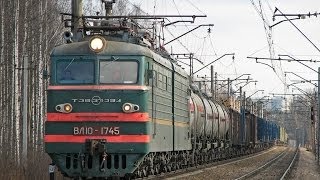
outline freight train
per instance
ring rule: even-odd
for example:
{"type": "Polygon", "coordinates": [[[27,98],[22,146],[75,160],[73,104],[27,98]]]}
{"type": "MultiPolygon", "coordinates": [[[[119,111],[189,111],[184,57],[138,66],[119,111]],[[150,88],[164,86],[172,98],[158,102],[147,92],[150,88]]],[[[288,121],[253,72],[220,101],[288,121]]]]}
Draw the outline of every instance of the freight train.
{"type": "MultiPolygon", "coordinates": [[[[133,177],[143,177],[214,161],[223,158],[229,158],[248,153],[271,146],[279,137],[279,127],[261,118],[244,109],[237,110],[231,109],[209,97],[191,83],[192,79],[180,66],[163,51],[153,48],[152,40],[145,31],[140,30],[134,21],[130,22],[129,18],[122,18],[118,20],[93,18],[95,24],[89,25],[85,22],[77,28],[73,25],[73,33],[67,31],[64,35],[67,43],[55,47],[51,53],[50,72],[50,80],[47,92],[47,114],[44,139],[46,152],[64,176],[79,179],[113,178],[123,177],[129,179],[133,177]]],[[[82,21],[88,20],[83,16],[82,21]]]]}

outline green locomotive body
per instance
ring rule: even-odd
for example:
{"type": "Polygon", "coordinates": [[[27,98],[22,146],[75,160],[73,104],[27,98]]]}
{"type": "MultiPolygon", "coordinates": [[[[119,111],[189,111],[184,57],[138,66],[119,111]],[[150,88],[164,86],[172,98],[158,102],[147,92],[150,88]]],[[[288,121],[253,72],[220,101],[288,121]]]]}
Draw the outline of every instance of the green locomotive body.
{"type": "Polygon", "coordinates": [[[51,73],[50,84],[48,88],[47,119],[45,126],[45,150],[51,157],[62,173],[69,177],[97,177],[124,176],[133,173],[141,163],[145,156],[151,152],[161,152],[191,149],[188,104],[188,77],[185,72],[176,65],[145,47],[131,43],[110,40],[106,37],[98,36],[106,43],[102,50],[98,53],[89,48],[90,41],[96,37],[88,37],[82,41],[56,47],[51,54],[51,73]]]}

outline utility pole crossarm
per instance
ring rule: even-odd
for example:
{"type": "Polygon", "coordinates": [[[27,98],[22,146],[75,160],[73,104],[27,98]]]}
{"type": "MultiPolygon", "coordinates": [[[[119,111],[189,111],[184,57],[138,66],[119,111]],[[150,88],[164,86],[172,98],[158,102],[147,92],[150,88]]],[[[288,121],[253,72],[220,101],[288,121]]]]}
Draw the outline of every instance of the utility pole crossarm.
{"type": "Polygon", "coordinates": [[[163,44],[163,46],[164,46],[176,40],[189,33],[203,26],[209,26],[210,27],[214,25],[212,24],[204,24],[200,25],[190,30],[185,33],[184,33],[181,35],[163,44]]]}
{"type": "Polygon", "coordinates": [[[232,93],[236,93],[240,90],[241,92],[241,88],[242,89],[247,85],[252,82],[256,82],[255,83],[259,81],[254,80],[256,81],[247,81],[246,84],[242,85],[244,86],[239,86],[241,87],[232,93]]]}
{"type": "Polygon", "coordinates": [[[274,14],[273,17],[281,16],[285,16],[290,17],[291,15],[291,17],[293,16],[303,19],[306,17],[310,17],[313,16],[318,17],[316,16],[320,15],[320,13],[314,12],[316,13],[309,13],[311,12],[307,13],[295,14],[274,14]]]}
{"type": "Polygon", "coordinates": [[[293,57],[289,55],[283,55],[279,54],[278,56],[285,56],[290,58],[295,61],[296,61],[304,66],[317,73],[318,73],[318,71],[305,64],[301,62],[301,60],[296,59],[293,57]]]}
{"type": "MultiPolygon", "coordinates": [[[[282,61],[286,61],[290,62],[294,60],[292,58],[288,59],[282,58],[278,57],[280,58],[276,58],[260,57],[254,57],[248,56],[250,57],[246,57],[249,59],[262,60],[269,60],[273,61],[271,60],[282,61]]],[[[300,59],[297,61],[306,62],[311,62],[315,63],[320,62],[320,61],[316,60],[309,59],[311,60],[305,59],[300,59]]],[[[282,55],[280,56],[284,56],[286,55],[282,55]]]]}
{"type": "Polygon", "coordinates": [[[298,90],[304,95],[307,97],[311,100],[313,100],[313,97],[309,96],[311,95],[307,93],[307,92],[300,88],[294,85],[291,86],[293,86],[298,90]]]}
{"type": "Polygon", "coordinates": [[[221,81],[228,81],[228,83],[224,85],[221,86],[218,90],[224,87],[229,85],[230,84],[234,81],[239,80],[247,80],[247,81],[252,79],[249,79],[249,77],[246,79],[238,79],[241,77],[245,75],[249,75],[248,76],[252,74],[243,74],[239,76],[234,79],[229,80],[231,79],[227,80],[218,80],[221,81]]]}
{"type": "Polygon", "coordinates": [[[193,73],[195,74],[205,68],[217,61],[225,56],[229,55],[233,55],[233,59],[235,54],[236,53],[227,53],[229,54],[225,54],[216,59],[210,63],[204,66],[198,70],[193,73]]]}
{"type": "Polygon", "coordinates": [[[260,91],[265,91],[263,90],[258,90],[246,98],[246,100],[253,96],[255,94],[259,92],[260,91]]]}
{"type": "MultiPolygon", "coordinates": [[[[109,16],[75,16],[77,17],[97,19],[114,18],[119,18],[136,19],[158,19],[175,18],[184,18],[189,17],[193,18],[198,17],[208,17],[205,15],[123,15],[113,15],[109,16]]],[[[73,14],[67,13],[59,13],[62,15],[73,16],[73,14]]]]}
{"type": "MultiPolygon", "coordinates": [[[[287,17],[289,16],[285,16],[287,15],[283,13],[276,7],[274,12],[274,16],[272,17],[275,17],[275,14],[277,11],[281,13],[280,14],[284,17],[285,17],[286,20],[290,22],[290,24],[296,28],[309,42],[310,43],[314,46],[313,47],[317,49],[319,53],[320,51],[320,49],[306,36],[292,21],[292,20],[287,17]]],[[[315,13],[316,17],[318,14],[319,13],[315,13]]],[[[270,28],[276,25],[276,24],[270,27],[270,28]]],[[[296,17],[295,19],[297,19],[296,17]]],[[[278,22],[277,24],[279,24],[278,22]]]]}
{"type": "MultiPolygon", "coordinates": [[[[286,74],[290,73],[293,74],[298,77],[302,79],[306,82],[307,82],[317,87],[319,86],[315,83],[314,85],[311,81],[313,80],[308,80],[297,74],[293,72],[283,72],[286,74]]],[[[317,81],[318,81],[318,80],[317,79],[317,81]]]]}

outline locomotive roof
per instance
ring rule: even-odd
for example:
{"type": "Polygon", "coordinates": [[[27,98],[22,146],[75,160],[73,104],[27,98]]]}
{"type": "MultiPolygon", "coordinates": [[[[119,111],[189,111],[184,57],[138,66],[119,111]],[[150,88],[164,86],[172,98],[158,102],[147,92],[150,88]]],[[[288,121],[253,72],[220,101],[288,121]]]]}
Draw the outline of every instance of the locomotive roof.
{"type": "Polygon", "coordinates": [[[153,57],[152,52],[151,50],[145,47],[135,44],[125,42],[117,41],[107,41],[106,47],[105,48],[102,52],[98,53],[93,52],[89,47],[89,43],[86,39],[85,41],[63,44],[54,48],[53,52],[52,50],[52,55],[141,55],[151,57],[153,57]]]}

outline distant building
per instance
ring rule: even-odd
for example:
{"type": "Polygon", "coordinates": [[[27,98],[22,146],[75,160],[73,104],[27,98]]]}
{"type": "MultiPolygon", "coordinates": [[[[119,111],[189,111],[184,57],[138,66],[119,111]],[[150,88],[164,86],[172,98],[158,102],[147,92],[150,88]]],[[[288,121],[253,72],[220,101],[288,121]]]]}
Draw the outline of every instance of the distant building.
{"type": "Polygon", "coordinates": [[[265,106],[267,107],[265,107],[267,111],[285,111],[288,106],[285,105],[286,102],[284,98],[283,100],[283,97],[272,97],[274,98],[270,99],[270,102],[265,106]]]}

